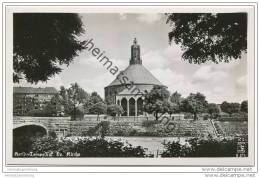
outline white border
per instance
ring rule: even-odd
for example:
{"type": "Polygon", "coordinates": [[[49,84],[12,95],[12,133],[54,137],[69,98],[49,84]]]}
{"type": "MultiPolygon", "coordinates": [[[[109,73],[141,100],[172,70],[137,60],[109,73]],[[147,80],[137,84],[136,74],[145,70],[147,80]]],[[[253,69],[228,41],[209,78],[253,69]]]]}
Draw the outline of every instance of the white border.
{"type": "MultiPolygon", "coordinates": [[[[6,38],[6,46],[7,50],[6,58],[6,88],[8,88],[6,95],[6,115],[7,121],[5,130],[7,143],[6,158],[7,163],[14,164],[57,164],[62,165],[66,164],[87,165],[90,163],[92,165],[113,165],[116,161],[116,165],[155,165],[176,165],[180,166],[189,165],[203,165],[207,166],[212,165],[219,166],[228,165],[247,166],[254,165],[254,155],[251,154],[254,152],[254,137],[253,137],[255,129],[254,120],[250,120],[250,118],[254,118],[253,100],[254,96],[254,80],[254,60],[249,60],[250,59],[254,59],[255,50],[254,52],[254,12],[252,12],[252,7],[246,6],[237,8],[235,7],[223,7],[213,6],[205,8],[205,7],[194,7],[181,6],[170,8],[166,6],[164,7],[154,7],[150,8],[142,6],[143,7],[109,7],[103,6],[93,7],[75,6],[71,7],[67,6],[62,7],[42,7],[44,6],[36,7],[37,6],[31,7],[26,6],[22,7],[18,7],[12,6],[12,8],[7,7],[6,18],[6,38]],[[12,60],[7,60],[8,59],[12,59],[12,12],[60,12],[75,12],[79,13],[88,12],[107,12],[111,13],[120,12],[136,13],[141,12],[152,12],[166,12],[165,7],[169,10],[174,8],[174,12],[224,12],[245,11],[249,13],[248,46],[248,79],[249,89],[248,87],[249,98],[249,158],[160,158],[126,158],[128,159],[120,158],[65,158],[61,159],[47,158],[22,158],[22,159],[10,157],[12,140],[11,134],[12,128],[12,79],[12,60]]],[[[38,2],[36,5],[40,5],[38,2]]]]}

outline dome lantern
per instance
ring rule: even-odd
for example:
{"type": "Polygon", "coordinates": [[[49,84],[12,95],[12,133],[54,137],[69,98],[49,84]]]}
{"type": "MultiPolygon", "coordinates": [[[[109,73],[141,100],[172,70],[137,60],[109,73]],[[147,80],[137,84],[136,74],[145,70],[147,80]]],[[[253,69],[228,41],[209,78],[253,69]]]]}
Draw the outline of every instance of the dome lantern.
{"type": "Polygon", "coordinates": [[[142,64],[142,61],[140,55],[140,45],[137,44],[137,39],[135,38],[134,37],[133,44],[131,47],[131,52],[130,65],[137,64],[142,64]]]}

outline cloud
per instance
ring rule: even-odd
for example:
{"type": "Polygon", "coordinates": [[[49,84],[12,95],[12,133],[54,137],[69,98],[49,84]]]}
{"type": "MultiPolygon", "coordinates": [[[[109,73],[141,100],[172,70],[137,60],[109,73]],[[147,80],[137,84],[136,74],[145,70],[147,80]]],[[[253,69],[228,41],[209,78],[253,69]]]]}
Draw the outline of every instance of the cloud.
{"type": "Polygon", "coordinates": [[[149,24],[152,24],[160,20],[161,18],[161,14],[157,13],[153,13],[149,14],[142,14],[137,16],[137,20],[139,20],[141,22],[149,24]]]}
{"type": "Polygon", "coordinates": [[[223,71],[217,70],[215,70],[212,66],[206,65],[207,66],[202,66],[195,72],[193,76],[194,82],[211,82],[211,81],[213,82],[220,81],[224,78],[227,77],[227,73],[223,71]]]}
{"type": "Polygon", "coordinates": [[[159,69],[159,68],[151,71],[152,74],[160,81],[161,81],[163,85],[167,86],[169,91],[172,92],[177,91],[181,93],[182,95],[186,96],[190,93],[199,91],[198,90],[196,85],[192,84],[190,80],[183,75],[175,72],[168,68],[166,69],[159,69]]]}
{"type": "Polygon", "coordinates": [[[179,61],[181,62],[182,61],[181,57],[183,53],[179,45],[173,44],[171,45],[170,45],[166,48],[163,50],[162,54],[170,60],[179,61]]]}
{"type": "Polygon", "coordinates": [[[111,83],[115,78],[115,76],[110,73],[104,73],[104,74],[97,76],[94,78],[84,78],[79,81],[79,85],[83,88],[89,93],[96,91],[103,99],[104,95],[104,87],[105,87],[111,83]]]}
{"type": "Polygon", "coordinates": [[[149,51],[143,55],[142,54],[142,58],[144,65],[145,66],[149,69],[153,69],[162,68],[162,69],[166,67],[170,64],[170,60],[167,60],[167,58],[163,56],[161,51],[160,50],[156,50],[156,51],[151,50],[149,51]]]}
{"type": "Polygon", "coordinates": [[[216,86],[213,88],[213,92],[217,94],[222,94],[222,93],[224,90],[224,88],[222,87],[216,86]]]}
{"type": "Polygon", "coordinates": [[[242,89],[247,87],[247,75],[242,75],[244,76],[240,76],[236,81],[236,85],[237,87],[242,89]]]}
{"type": "Polygon", "coordinates": [[[126,20],[127,18],[127,14],[123,13],[119,13],[119,19],[122,20],[126,20]]]}

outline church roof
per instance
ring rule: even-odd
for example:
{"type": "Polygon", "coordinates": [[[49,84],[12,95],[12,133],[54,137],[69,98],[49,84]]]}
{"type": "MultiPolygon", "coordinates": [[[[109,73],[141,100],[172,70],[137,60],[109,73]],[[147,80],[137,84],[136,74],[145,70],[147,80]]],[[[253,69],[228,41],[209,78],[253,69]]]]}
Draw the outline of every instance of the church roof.
{"type": "Polygon", "coordinates": [[[123,81],[124,77],[123,79],[124,76],[128,78],[127,82],[125,83],[130,84],[130,82],[133,82],[135,84],[145,84],[158,85],[162,85],[162,83],[157,79],[141,64],[131,64],[124,70],[122,74],[119,74],[118,78],[120,79],[119,81],[117,78],[108,86],[120,85],[122,85],[121,84],[120,80],[123,81]]]}
{"type": "Polygon", "coordinates": [[[153,85],[135,85],[135,88],[133,88],[129,90],[128,88],[124,88],[122,91],[117,94],[120,95],[131,95],[140,94],[143,93],[141,94],[145,94],[145,89],[148,93],[151,89],[152,91],[153,85]],[[142,92],[140,93],[138,92],[142,92]]]}
{"type": "Polygon", "coordinates": [[[142,62],[140,54],[141,54],[140,45],[137,44],[137,39],[135,38],[131,47],[131,57],[129,62],[129,66],[122,72],[124,73],[119,74],[117,77],[109,86],[112,86],[126,84],[131,84],[131,83],[135,84],[139,84],[158,85],[162,85],[162,83],[151,74],[142,64],[142,62]]]}

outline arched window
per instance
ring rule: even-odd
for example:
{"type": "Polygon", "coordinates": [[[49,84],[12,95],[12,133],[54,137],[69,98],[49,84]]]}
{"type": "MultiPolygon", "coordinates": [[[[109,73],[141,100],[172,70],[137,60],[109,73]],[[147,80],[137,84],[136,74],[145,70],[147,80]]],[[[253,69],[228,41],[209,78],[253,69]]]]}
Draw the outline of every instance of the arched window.
{"type": "Polygon", "coordinates": [[[142,98],[138,98],[137,103],[137,116],[142,115],[143,115],[143,102],[142,98]]]}
{"type": "Polygon", "coordinates": [[[129,103],[129,116],[135,116],[135,99],[134,98],[130,98],[129,103]]]}
{"type": "Polygon", "coordinates": [[[124,111],[125,112],[121,115],[123,116],[127,116],[127,99],[125,98],[124,97],[121,101],[121,105],[124,111]]]}

